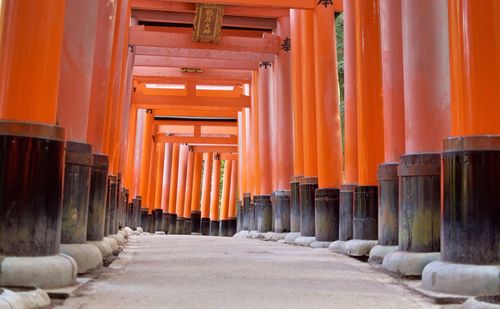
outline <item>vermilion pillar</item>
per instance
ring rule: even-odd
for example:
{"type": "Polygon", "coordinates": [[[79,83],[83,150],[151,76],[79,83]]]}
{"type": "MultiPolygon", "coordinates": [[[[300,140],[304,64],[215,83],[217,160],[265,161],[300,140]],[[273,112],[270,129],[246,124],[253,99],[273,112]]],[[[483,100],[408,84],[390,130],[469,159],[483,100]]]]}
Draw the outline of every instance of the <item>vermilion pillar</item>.
{"type": "MultiPolygon", "coordinates": [[[[274,231],[279,233],[290,232],[290,181],[293,174],[293,135],[292,108],[292,104],[290,104],[292,98],[291,83],[291,62],[290,51],[283,47],[274,61],[274,99],[272,118],[271,122],[273,135],[272,142],[274,146],[273,157],[273,173],[272,214],[274,231]]],[[[282,17],[278,19],[277,32],[283,43],[290,39],[290,17],[282,17]]]]}
{"type": "MultiPolygon", "coordinates": [[[[156,165],[155,163],[154,177],[154,190],[152,195],[153,203],[152,202],[154,212],[156,232],[157,231],[163,232],[165,230],[164,223],[163,214],[163,210],[161,206],[162,191],[163,183],[163,175],[165,152],[165,143],[156,143],[155,150],[156,154],[155,157],[156,165]]],[[[153,184],[150,184],[151,187],[153,184]]]]}
{"type": "Polygon", "coordinates": [[[58,94],[61,51],[64,27],[65,1],[59,1],[50,5],[37,1],[10,1],[3,1],[2,33],[0,39],[0,141],[1,145],[0,156],[2,191],[0,195],[0,253],[4,258],[1,263],[2,271],[2,284],[16,286],[34,284],[42,288],[52,288],[52,284],[59,286],[69,285],[75,278],[71,265],[65,257],[55,257],[42,267],[36,267],[38,256],[58,255],[59,251],[64,164],[64,130],[56,125],[57,100],[58,94]],[[15,256],[30,256],[34,260],[22,262],[35,265],[29,268],[18,266],[9,277],[6,262],[10,260],[10,265],[17,263],[15,256]]]}
{"type": "Polygon", "coordinates": [[[253,182],[253,164],[254,162],[253,157],[251,133],[252,132],[251,125],[252,122],[251,117],[251,113],[249,108],[245,108],[243,111],[243,115],[245,120],[245,154],[246,161],[242,163],[246,172],[246,180],[247,178],[246,186],[243,193],[243,209],[244,213],[243,222],[243,230],[250,230],[251,203],[251,195],[254,187],[253,182]]]}
{"type": "Polygon", "coordinates": [[[251,189],[254,196],[256,195],[260,195],[260,168],[259,166],[260,162],[259,157],[260,153],[259,148],[260,147],[259,140],[259,106],[258,102],[259,98],[258,87],[258,71],[252,71],[251,96],[251,100],[250,117],[251,121],[250,125],[251,131],[251,151],[252,157],[251,177],[253,185],[251,189]]]}
{"type": "MultiPolygon", "coordinates": [[[[391,250],[395,250],[398,243],[399,184],[397,173],[399,158],[404,152],[405,145],[404,108],[403,73],[402,31],[401,10],[401,1],[395,0],[381,0],[380,5],[382,75],[384,130],[384,163],[379,165],[378,172],[379,189],[378,234],[378,244],[382,246],[392,246],[391,250]]],[[[369,260],[380,263],[388,250],[378,246],[372,252],[369,260]]]]}
{"type": "Polygon", "coordinates": [[[61,237],[61,252],[73,257],[77,262],[79,273],[84,273],[102,266],[102,255],[97,247],[85,243],[87,238],[87,232],[89,197],[92,165],[93,165],[92,146],[86,143],[92,78],[92,70],[96,37],[97,15],[99,7],[98,1],[88,1],[84,2],[72,0],[66,2],[64,30],[61,59],[57,117],[58,123],[65,128],[68,141],[66,145],[65,172],[65,180],[63,197],[61,237]],[[75,253],[74,248],[80,248],[90,254],[83,262],[80,254],[75,253]]]}
{"type": "Polygon", "coordinates": [[[178,173],[177,185],[176,208],[177,219],[176,226],[176,234],[184,234],[184,220],[185,222],[184,213],[184,207],[186,186],[187,174],[187,168],[189,151],[187,145],[184,144],[180,146],[179,158],[178,173]]]}
{"type": "Polygon", "coordinates": [[[133,197],[135,194],[134,175],[136,172],[135,160],[136,142],[138,113],[138,109],[134,106],[131,106],[128,126],[127,143],[126,164],[124,174],[125,182],[125,186],[129,188],[133,197]]]}
{"type": "Polygon", "coordinates": [[[200,233],[201,215],[201,199],[200,195],[201,191],[203,156],[203,154],[199,152],[195,153],[193,179],[193,183],[191,203],[191,209],[192,231],[194,233],[200,233]]]}
{"type": "Polygon", "coordinates": [[[442,183],[443,201],[441,207],[441,262],[434,262],[426,266],[422,275],[424,288],[447,293],[470,295],[497,295],[496,280],[499,274],[500,256],[499,247],[500,233],[498,226],[500,215],[497,186],[500,168],[500,126],[498,121],[499,113],[500,92],[498,87],[500,82],[500,50],[498,34],[500,30],[500,9],[498,1],[460,1],[448,1],[449,17],[451,100],[451,113],[452,137],[445,140],[442,167],[443,179],[442,183]],[[454,282],[452,286],[446,282],[454,282]]]}
{"type": "Polygon", "coordinates": [[[231,186],[232,160],[225,160],[224,168],[223,181],[222,193],[220,213],[220,221],[219,236],[228,236],[228,220],[229,202],[230,192],[231,186]]]}
{"type": "Polygon", "coordinates": [[[210,219],[210,201],[211,185],[211,181],[213,165],[213,153],[204,153],[204,161],[203,182],[202,186],[201,209],[201,223],[200,227],[202,235],[209,235],[210,219]]]}
{"type": "Polygon", "coordinates": [[[398,171],[400,196],[399,215],[399,251],[386,256],[383,263],[387,269],[409,275],[420,275],[424,265],[434,259],[439,259],[440,241],[440,191],[441,157],[440,153],[442,140],[450,134],[450,120],[448,32],[445,26],[448,21],[446,1],[402,1],[402,27],[404,72],[405,146],[406,154],[401,157],[398,171]],[[416,269],[405,267],[410,259],[421,266],[416,269]]]}
{"type": "Polygon", "coordinates": [[[270,200],[270,196],[273,190],[272,168],[273,168],[271,144],[271,107],[274,103],[272,96],[273,87],[272,80],[272,67],[261,65],[257,74],[258,94],[258,126],[257,130],[258,136],[258,149],[259,151],[258,158],[259,169],[257,175],[259,183],[259,194],[254,195],[254,199],[257,222],[257,230],[260,232],[268,232],[272,226],[272,208],[270,200]]]}
{"type": "Polygon", "coordinates": [[[185,198],[184,205],[184,214],[183,216],[185,221],[184,224],[184,234],[190,235],[192,231],[191,211],[192,203],[194,169],[195,159],[195,153],[189,148],[188,154],[188,158],[186,174],[185,198]]]}
{"type": "Polygon", "coordinates": [[[380,42],[379,2],[374,0],[367,1],[355,0],[356,36],[356,67],[357,89],[358,147],[358,185],[354,190],[353,227],[353,239],[376,240],[378,232],[377,223],[378,219],[377,210],[378,199],[377,176],[378,165],[384,161],[383,111],[382,98],[380,42]]]}
{"type": "Polygon", "coordinates": [[[335,14],[333,6],[326,6],[318,5],[315,10],[314,27],[315,80],[316,84],[315,91],[317,146],[318,180],[318,188],[315,193],[315,236],[317,241],[329,242],[338,240],[339,222],[339,202],[340,186],[342,182],[342,157],[338,83],[335,23],[334,18],[335,14]]]}
{"type": "Polygon", "coordinates": [[[172,162],[173,144],[171,143],[167,143],[164,145],[165,151],[164,149],[163,166],[162,186],[161,193],[161,204],[160,204],[162,211],[164,232],[168,233],[170,221],[169,204],[169,200],[171,181],[172,162]]]}
{"type": "Polygon", "coordinates": [[[301,236],[314,237],[315,233],[315,203],[314,192],[317,187],[317,177],[318,173],[317,164],[317,142],[315,98],[315,76],[314,57],[315,53],[314,48],[314,12],[311,10],[302,10],[300,23],[301,27],[301,35],[300,39],[301,49],[302,96],[303,134],[304,166],[304,177],[300,185],[300,228],[301,236]]]}
{"type": "Polygon", "coordinates": [[[228,211],[228,230],[227,235],[231,237],[237,232],[237,216],[238,216],[237,212],[236,203],[238,188],[238,181],[237,183],[238,175],[238,168],[237,170],[238,163],[236,160],[232,160],[231,175],[231,181],[229,198],[228,211]]]}
{"type": "MultiPolygon", "coordinates": [[[[148,208],[150,212],[153,212],[155,205],[155,198],[156,178],[156,174],[157,152],[157,143],[152,141],[150,148],[150,153],[149,151],[150,158],[149,160],[147,188],[145,201],[148,208]]],[[[153,131],[153,136],[157,135],[153,131]]]]}
{"type": "Polygon", "coordinates": [[[344,10],[344,98],[345,102],[344,117],[344,183],[341,188],[340,195],[340,206],[339,239],[345,241],[352,239],[353,229],[352,229],[353,191],[358,181],[358,169],[357,104],[356,56],[356,47],[355,16],[354,1],[350,0],[343,0],[344,10]]]}
{"type": "Polygon", "coordinates": [[[179,166],[179,159],[180,145],[175,143],[172,150],[172,158],[170,182],[169,203],[168,211],[169,215],[169,227],[168,234],[175,234],[176,230],[177,214],[176,209],[177,193],[177,189],[179,166]]]}
{"type": "Polygon", "coordinates": [[[290,12],[290,30],[292,46],[291,53],[291,97],[293,117],[293,173],[294,177],[291,179],[290,210],[290,231],[295,233],[300,232],[300,195],[299,190],[300,180],[304,173],[303,127],[302,100],[302,78],[301,65],[302,61],[301,50],[301,28],[300,24],[301,18],[301,14],[299,10],[293,9],[290,12]]]}
{"type": "Polygon", "coordinates": [[[239,200],[238,205],[237,213],[239,214],[238,218],[237,227],[238,232],[243,229],[243,219],[245,215],[245,212],[243,204],[243,195],[246,189],[247,182],[246,175],[246,167],[244,162],[246,162],[246,127],[244,111],[240,111],[242,112],[238,112],[238,164],[237,169],[240,176],[238,179],[238,186],[240,189],[238,199],[239,200]]]}
{"type": "MultiPolygon", "coordinates": [[[[147,202],[148,183],[149,179],[150,163],[150,155],[152,142],[153,132],[153,124],[154,116],[152,110],[148,109],[139,111],[145,113],[142,141],[142,155],[140,169],[140,194],[143,198],[143,202],[147,202]]],[[[145,206],[150,207],[147,203],[145,206]]]]}
{"type": "Polygon", "coordinates": [[[214,154],[212,170],[211,183],[210,206],[210,221],[209,236],[219,236],[219,213],[220,191],[220,171],[221,167],[220,154],[214,154]]]}

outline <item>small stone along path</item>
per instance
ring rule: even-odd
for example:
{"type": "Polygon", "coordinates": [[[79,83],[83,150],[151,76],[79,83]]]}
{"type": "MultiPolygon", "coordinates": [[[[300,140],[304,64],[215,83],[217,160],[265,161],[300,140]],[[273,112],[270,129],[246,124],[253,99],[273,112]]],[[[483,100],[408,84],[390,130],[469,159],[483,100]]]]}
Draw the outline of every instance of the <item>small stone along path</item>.
{"type": "Polygon", "coordinates": [[[77,290],[74,295],[55,308],[104,308],[108,309],[137,308],[225,308],[252,309],[275,308],[403,308],[444,308],[400,284],[397,280],[365,263],[324,249],[313,249],[257,240],[199,236],[155,235],[131,236],[127,246],[116,261],[108,267],[93,275],[94,279],[77,290]]]}

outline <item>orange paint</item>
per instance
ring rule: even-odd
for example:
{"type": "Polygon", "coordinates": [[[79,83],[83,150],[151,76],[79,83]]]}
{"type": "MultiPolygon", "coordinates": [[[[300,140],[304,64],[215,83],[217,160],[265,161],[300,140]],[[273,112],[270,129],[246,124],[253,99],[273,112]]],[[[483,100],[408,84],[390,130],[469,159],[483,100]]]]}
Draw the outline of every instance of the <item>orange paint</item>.
{"type": "Polygon", "coordinates": [[[290,10],[291,36],[291,41],[296,42],[291,51],[291,60],[292,64],[291,73],[291,99],[293,114],[293,172],[295,176],[304,176],[304,157],[303,142],[302,97],[301,48],[300,40],[301,36],[301,26],[300,28],[301,15],[299,10],[290,10]]]}
{"type": "Polygon", "coordinates": [[[159,142],[156,146],[156,169],[154,172],[156,173],[155,178],[155,182],[154,205],[154,209],[162,209],[162,196],[163,180],[164,172],[165,150],[165,144],[159,142]]]}
{"type": "Polygon", "coordinates": [[[201,218],[210,218],[210,201],[211,185],[211,181],[213,162],[213,153],[204,153],[204,162],[203,183],[202,187],[201,208],[201,218]]]}
{"type": "Polygon", "coordinates": [[[173,158],[173,144],[167,143],[165,146],[164,161],[162,190],[161,203],[161,207],[164,213],[169,213],[169,199],[171,183],[172,160],[173,158]]]}
{"type": "Polygon", "coordinates": [[[152,110],[140,110],[139,113],[145,113],[143,130],[142,145],[142,154],[140,170],[140,194],[143,198],[145,203],[147,200],[147,196],[149,176],[150,158],[150,154],[152,142],[153,131],[153,127],[152,125],[154,117],[152,110]]]}
{"type": "Polygon", "coordinates": [[[377,176],[378,165],[384,161],[384,143],[382,94],[381,71],[380,42],[379,3],[375,0],[370,1],[360,0],[355,0],[356,28],[356,67],[357,91],[358,141],[358,182],[360,186],[374,186],[378,185],[377,176]]]}
{"type": "Polygon", "coordinates": [[[316,85],[315,94],[317,146],[318,184],[319,188],[339,188],[342,183],[342,157],[340,120],[337,66],[337,57],[336,48],[334,10],[333,5],[326,8],[322,7],[317,7],[315,11],[314,26],[314,68],[316,85]]]}
{"type": "Polygon", "coordinates": [[[225,165],[223,179],[222,197],[221,201],[220,220],[228,220],[229,202],[230,190],[231,184],[231,180],[232,160],[225,160],[225,165]]]}
{"type": "Polygon", "coordinates": [[[448,21],[447,14],[447,1],[404,1],[402,5],[404,79],[405,113],[405,153],[440,152],[442,148],[442,140],[450,135],[450,95],[448,31],[446,25],[448,21]]]}
{"type": "Polygon", "coordinates": [[[124,186],[130,189],[130,192],[135,192],[134,174],[136,173],[135,158],[135,154],[137,131],[137,117],[138,109],[131,106],[130,109],[130,113],[128,127],[127,144],[126,165],[124,173],[125,183],[124,181],[124,186]]]}
{"type": "Polygon", "coordinates": [[[260,195],[260,180],[259,173],[260,169],[259,164],[260,163],[259,158],[259,126],[258,93],[258,72],[254,71],[253,70],[252,75],[251,93],[252,105],[250,109],[251,117],[250,115],[251,122],[250,126],[251,130],[251,141],[250,145],[251,157],[251,164],[250,168],[251,178],[252,187],[250,188],[254,196],[255,195],[260,195]]]}
{"type": "Polygon", "coordinates": [[[92,77],[92,68],[94,60],[94,52],[96,36],[97,18],[97,14],[99,7],[98,1],[89,1],[67,0],[65,9],[64,30],[61,58],[57,118],[58,124],[66,129],[66,137],[68,140],[81,142],[85,143],[87,139],[87,133],[92,77]]]}
{"type": "Polygon", "coordinates": [[[354,1],[350,0],[344,0],[344,76],[345,86],[344,95],[345,101],[345,123],[344,160],[345,183],[358,183],[358,153],[357,102],[356,60],[356,43],[355,16],[354,1]]]}
{"type": "Polygon", "coordinates": [[[146,194],[145,205],[151,210],[153,210],[155,206],[156,179],[157,173],[157,165],[156,167],[157,161],[157,143],[152,143],[150,153],[150,161],[148,176],[148,181],[146,194]]]}
{"type": "Polygon", "coordinates": [[[173,144],[172,157],[171,172],[170,183],[169,202],[168,213],[172,214],[176,214],[177,189],[178,176],[179,166],[179,160],[180,144],[173,144]]]}
{"type": "Polygon", "coordinates": [[[61,54],[61,48],[63,41],[65,6],[65,1],[57,1],[48,5],[45,1],[29,0],[22,1],[14,0],[3,0],[3,10],[2,31],[0,45],[0,119],[5,120],[11,120],[52,124],[56,124],[56,117],[59,87],[59,81],[61,54]]]}
{"type": "Polygon", "coordinates": [[[259,164],[259,169],[257,175],[259,180],[260,190],[259,194],[270,195],[273,191],[272,163],[271,137],[271,106],[275,104],[274,100],[272,100],[272,89],[273,85],[271,76],[272,72],[272,68],[260,68],[258,72],[258,126],[259,164]]]}
{"type": "Polygon", "coordinates": [[[237,160],[232,160],[231,175],[231,181],[229,198],[228,211],[228,219],[233,219],[237,217],[236,200],[237,192],[239,191],[237,182],[238,176],[238,168],[237,170],[238,162],[235,161],[237,160]]]}
{"type": "Polygon", "coordinates": [[[211,183],[210,206],[210,221],[219,221],[219,211],[220,189],[220,174],[221,162],[219,158],[218,159],[218,154],[215,154],[214,157],[212,171],[211,183]]]}
{"type": "Polygon", "coordinates": [[[500,52],[500,7],[497,0],[488,0],[474,1],[468,0],[455,0],[448,1],[449,13],[450,65],[451,89],[451,120],[453,136],[492,134],[500,134],[500,52]]]}
{"type": "Polygon", "coordinates": [[[94,61],[93,67],[92,88],[90,100],[89,115],[89,120],[87,136],[87,140],[93,147],[94,153],[103,153],[103,146],[104,126],[106,115],[106,101],[108,90],[108,79],[110,72],[110,66],[114,31],[116,4],[115,2],[99,1],[98,23],[97,28],[94,61]]]}
{"type": "MultiPolygon", "coordinates": [[[[293,133],[292,104],[290,104],[292,95],[291,84],[291,70],[290,53],[281,49],[274,63],[274,108],[271,117],[271,121],[273,129],[273,137],[271,151],[273,155],[273,191],[290,189],[290,180],[293,175],[294,170],[293,165],[293,133]]],[[[277,30],[277,34],[283,39],[290,37],[290,17],[282,17],[278,19],[277,30]]]]}
{"type": "Polygon", "coordinates": [[[238,179],[239,188],[242,188],[239,193],[239,199],[243,199],[243,192],[247,186],[246,165],[244,162],[246,162],[246,146],[247,148],[246,141],[246,118],[244,112],[239,112],[238,115],[238,173],[240,176],[238,179]]]}
{"type": "Polygon", "coordinates": [[[191,151],[188,151],[188,158],[186,176],[185,194],[184,209],[184,213],[183,217],[186,218],[191,218],[192,201],[193,187],[194,167],[195,153],[191,151]]]}
{"type": "Polygon", "coordinates": [[[176,209],[176,213],[178,218],[182,218],[184,214],[185,191],[186,191],[187,168],[188,158],[188,146],[184,144],[180,146],[179,159],[178,175],[177,184],[176,209]]]}
{"type": "Polygon", "coordinates": [[[302,112],[303,118],[303,140],[304,162],[304,176],[311,177],[317,177],[317,152],[316,129],[315,91],[314,49],[314,40],[313,36],[314,30],[314,11],[309,11],[303,10],[301,13],[300,26],[301,24],[301,35],[300,39],[301,51],[302,96],[303,100],[302,112]]]}
{"type": "Polygon", "coordinates": [[[401,11],[401,0],[380,0],[380,7],[381,45],[382,67],[383,105],[384,129],[384,152],[385,162],[399,162],[401,156],[405,151],[404,93],[403,74],[402,28],[401,11]]]}
{"type": "Polygon", "coordinates": [[[194,165],[193,184],[192,190],[191,207],[191,211],[200,211],[201,207],[200,192],[201,194],[201,181],[203,154],[201,153],[195,153],[194,165]]]}

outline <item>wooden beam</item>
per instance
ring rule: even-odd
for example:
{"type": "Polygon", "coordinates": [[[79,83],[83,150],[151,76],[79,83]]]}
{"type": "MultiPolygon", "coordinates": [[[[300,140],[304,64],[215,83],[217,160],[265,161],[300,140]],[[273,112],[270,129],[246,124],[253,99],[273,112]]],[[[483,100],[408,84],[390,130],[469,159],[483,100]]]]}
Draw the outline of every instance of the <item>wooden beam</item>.
{"type": "Polygon", "coordinates": [[[132,104],[136,105],[138,108],[153,109],[160,109],[167,105],[198,106],[208,106],[237,107],[241,108],[246,107],[250,107],[250,97],[246,96],[242,96],[238,98],[228,98],[206,97],[171,96],[149,95],[145,95],[135,91],[132,95],[132,104]]]}
{"type": "Polygon", "coordinates": [[[237,153],[239,147],[235,146],[231,146],[215,145],[191,145],[194,152],[199,152],[204,153],[208,152],[219,153],[237,153]]]}
{"type": "MultiPolygon", "coordinates": [[[[284,8],[307,9],[312,9],[316,6],[317,0],[211,0],[207,1],[201,1],[214,4],[232,5],[241,6],[265,7],[276,8],[284,8]]],[[[169,0],[173,2],[198,3],[201,0],[169,0]]]]}
{"type": "Polygon", "coordinates": [[[159,143],[174,143],[197,144],[202,144],[233,145],[237,145],[237,136],[221,137],[211,137],[205,136],[201,137],[187,136],[171,135],[161,134],[156,135],[156,141],[159,143]]]}
{"type": "Polygon", "coordinates": [[[241,60],[231,60],[209,59],[194,58],[174,57],[157,56],[135,55],[134,65],[148,67],[163,67],[182,68],[191,67],[205,69],[222,69],[245,70],[254,70],[258,69],[258,62],[254,62],[241,60]]]}
{"type": "Polygon", "coordinates": [[[198,84],[213,85],[242,85],[251,81],[244,79],[236,79],[214,78],[209,76],[203,75],[196,78],[193,76],[179,77],[157,76],[153,76],[143,75],[141,76],[134,76],[134,80],[138,82],[157,83],[177,84],[181,84],[191,82],[197,82],[198,84]]]}
{"type": "MultiPolygon", "coordinates": [[[[136,18],[139,21],[167,23],[172,23],[192,25],[196,14],[192,13],[165,11],[148,10],[132,9],[132,17],[136,18]]],[[[276,19],[272,18],[250,17],[236,16],[224,15],[221,26],[259,29],[268,30],[275,29],[277,25],[276,19]]],[[[224,29],[222,33],[224,34],[224,29]]]]}
{"type": "Polygon", "coordinates": [[[159,120],[154,120],[153,124],[156,125],[175,125],[180,126],[178,125],[189,126],[206,126],[227,127],[237,127],[237,122],[214,121],[192,120],[191,121],[185,120],[169,120],[157,119],[159,120]]]}
{"type": "Polygon", "coordinates": [[[136,46],[134,50],[136,57],[141,55],[174,57],[189,58],[214,59],[215,60],[226,60],[260,62],[271,62],[275,60],[275,55],[272,53],[240,52],[232,51],[223,51],[208,49],[175,48],[140,46],[136,46]]]}
{"type": "Polygon", "coordinates": [[[223,160],[238,160],[238,154],[236,153],[221,153],[220,159],[223,160]]]}
{"type": "Polygon", "coordinates": [[[188,3],[168,1],[148,0],[131,0],[131,9],[153,10],[164,11],[180,12],[195,13],[195,3],[188,3]]]}
{"type": "Polygon", "coordinates": [[[206,69],[199,73],[187,73],[181,72],[181,70],[177,68],[162,68],[156,67],[134,66],[133,73],[136,76],[160,77],[182,79],[186,81],[218,80],[227,80],[238,81],[242,83],[247,83],[251,81],[251,71],[245,70],[233,70],[211,69],[206,69]]]}
{"type": "Polygon", "coordinates": [[[218,107],[209,107],[209,110],[203,109],[208,107],[196,107],[196,109],[186,109],[189,107],[179,106],[166,106],[165,109],[154,110],[155,115],[162,116],[187,116],[210,117],[224,117],[233,118],[237,117],[237,114],[240,109],[238,108],[232,108],[225,110],[218,107]]]}
{"type": "Polygon", "coordinates": [[[187,33],[172,33],[157,31],[146,31],[143,26],[134,26],[130,28],[129,44],[136,46],[148,46],[159,47],[182,48],[205,49],[219,50],[267,53],[272,53],[277,54],[280,50],[280,44],[279,37],[274,35],[268,34],[264,35],[263,38],[245,38],[233,36],[222,36],[219,44],[192,42],[192,36],[187,33]]]}

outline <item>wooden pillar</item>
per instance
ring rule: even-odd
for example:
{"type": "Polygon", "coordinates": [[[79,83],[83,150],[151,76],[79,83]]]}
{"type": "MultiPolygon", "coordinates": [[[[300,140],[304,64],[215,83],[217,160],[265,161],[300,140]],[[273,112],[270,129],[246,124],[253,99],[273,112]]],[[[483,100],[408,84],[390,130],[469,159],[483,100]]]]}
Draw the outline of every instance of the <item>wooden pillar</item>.
{"type": "Polygon", "coordinates": [[[338,240],[339,222],[339,204],[340,186],[342,182],[342,158],[339,95],[337,64],[335,22],[334,18],[335,14],[333,6],[327,6],[317,5],[314,14],[314,50],[315,94],[317,146],[318,188],[315,194],[315,234],[316,240],[329,242],[338,240]]]}
{"type": "Polygon", "coordinates": [[[237,212],[236,203],[238,188],[238,184],[237,180],[238,178],[238,168],[237,170],[238,163],[236,160],[232,160],[231,173],[231,179],[229,199],[228,210],[228,227],[227,236],[231,237],[236,234],[237,224],[237,216],[238,216],[237,212]]]}
{"type": "Polygon", "coordinates": [[[201,188],[202,174],[203,154],[198,152],[195,153],[194,166],[193,183],[191,205],[191,209],[192,231],[194,233],[200,233],[201,215],[201,196],[200,198],[201,188]]]}
{"type": "MultiPolygon", "coordinates": [[[[486,279],[485,273],[486,265],[500,265],[500,253],[498,247],[500,236],[498,225],[500,218],[497,183],[500,169],[500,127],[498,120],[500,113],[499,105],[500,59],[499,33],[500,29],[500,9],[498,1],[491,0],[481,1],[459,0],[461,1],[448,1],[449,21],[451,100],[451,138],[444,140],[442,159],[442,179],[441,232],[441,262],[435,262],[426,266],[422,275],[424,288],[441,292],[466,295],[498,295],[495,280],[486,279]],[[444,268],[453,270],[444,272],[444,268]]],[[[488,276],[492,279],[498,276],[498,271],[491,271],[488,276]]]]}
{"type": "MultiPolygon", "coordinates": [[[[156,179],[157,149],[157,143],[154,141],[155,137],[153,137],[153,141],[151,144],[150,149],[149,155],[150,155],[148,171],[148,176],[147,189],[146,193],[145,203],[150,212],[153,212],[155,205],[155,197],[156,179]]],[[[153,133],[153,136],[157,134],[153,133]]]]}
{"type": "Polygon", "coordinates": [[[252,72],[251,95],[251,106],[250,110],[251,116],[251,125],[250,123],[251,131],[251,155],[252,160],[251,175],[252,183],[253,187],[251,188],[253,195],[260,195],[260,165],[259,167],[260,162],[259,157],[260,153],[259,148],[260,147],[259,140],[259,106],[258,99],[259,101],[258,86],[258,74],[257,70],[252,72]]]}
{"type": "Polygon", "coordinates": [[[171,183],[171,177],[173,157],[173,144],[168,142],[165,146],[163,175],[162,190],[161,203],[161,207],[164,213],[169,213],[169,199],[171,183]]]}
{"type": "Polygon", "coordinates": [[[147,197],[149,176],[150,158],[151,147],[153,139],[153,125],[154,115],[152,110],[149,109],[144,111],[141,110],[141,112],[145,112],[145,116],[144,120],[142,142],[142,153],[140,171],[140,194],[143,198],[143,200],[147,204],[144,206],[149,206],[147,203],[147,197]]]}
{"type": "Polygon", "coordinates": [[[176,226],[176,234],[184,234],[184,208],[186,185],[187,173],[187,169],[189,150],[187,145],[183,144],[180,147],[179,157],[178,174],[177,185],[176,208],[177,219],[176,226]]]}
{"type": "Polygon", "coordinates": [[[219,236],[219,212],[220,190],[220,173],[221,165],[220,154],[216,153],[218,154],[214,154],[213,161],[211,181],[210,207],[210,221],[209,236],[219,236]]]}
{"type": "Polygon", "coordinates": [[[204,164],[203,179],[201,203],[201,227],[200,227],[202,235],[209,235],[210,217],[210,203],[211,185],[211,181],[213,165],[213,153],[204,153],[204,164]]]}
{"type": "Polygon", "coordinates": [[[184,228],[184,234],[190,235],[192,231],[192,223],[191,218],[193,186],[194,169],[195,159],[195,153],[188,146],[188,158],[186,174],[185,198],[184,205],[184,209],[183,216],[185,221],[184,228]]]}
{"type": "Polygon", "coordinates": [[[246,141],[246,123],[247,119],[246,119],[244,111],[240,111],[238,114],[238,169],[240,177],[238,178],[239,187],[242,188],[239,193],[238,199],[241,200],[243,199],[243,194],[246,189],[247,185],[246,162],[246,146],[247,148],[246,141]]]}
{"type": "Polygon", "coordinates": [[[225,160],[224,168],[223,181],[222,193],[220,213],[220,221],[219,236],[228,236],[228,223],[229,201],[231,186],[232,160],[225,160]]]}
{"type": "Polygon", "coordinates": [[[155,178],[154,205],[154,209],[162,209],[162,196],[163,180],[164,172],[165,150],[165,143],[156,143],[156,169],[154,172],[156,173],[155,178]]]}
{"type": "Polygon", "coordinates": [[[125,173],[124,171],[125,186],[130,189],[133,197],[135,194],[134,175],[136,172],[135,160],[136,142],[138,113],[138,109],[134,106],[130,106],[130,114],[128,124],[127,145],[126,162],[125,173]]]}
{"type": "Polygon", "coordinates": [[[172,159],[171,170],[170,183],[169,202],[169,206],[168,210],[169,216],[169,227],[168,234],[175,234],[176,230],[177,215],[176,210],[177,193],[177,189],[179,166],[179,159],[180,145],[174,142],[172,152],[172,159]]]}

